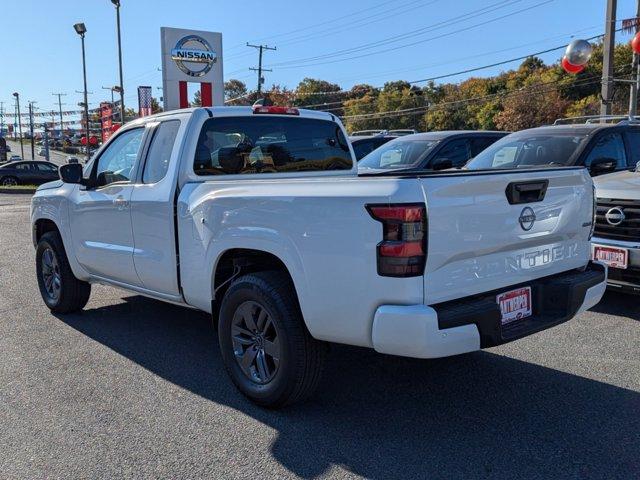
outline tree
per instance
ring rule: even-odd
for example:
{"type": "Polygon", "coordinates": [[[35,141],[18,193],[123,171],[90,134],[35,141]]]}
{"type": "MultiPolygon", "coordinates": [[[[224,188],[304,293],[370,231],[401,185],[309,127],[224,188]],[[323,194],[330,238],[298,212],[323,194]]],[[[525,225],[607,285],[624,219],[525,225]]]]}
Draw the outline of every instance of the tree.
{"type": "Polygon", "coordinates": [[[198,107],[202,106],[201,94],[200,90],[199,90],[195,92],[193,100],[190,104],[191,107],[198,107]]]}
{"type": "Polygon", "coordinates": [[[385,83],[382,90],[378,96],[377,103],[377,111],[381,113],[379,123],[379,127],[383,129],[392,129],[411,128],[421,130],[424,128],[423,116],[425,104],[425,99],[420,88],[412,87],[407,81],[394,81],[385,83]],[[391,112],[386,114],[380,112],[391,112]],[[391,113],[398,110],[398,113],[391,113]]]}
{"type": "Polygon", "coordinates": [[[163,111],[163,109],[160,105],[157,99],[152,97],[151,104],[152,109],[152,113],[158,113],[163,111]]]}
{"type": "Polygon", "coordinates": [[[337,108],[331,112],[341,117],[343,113],[341,106],[341,100],[344,100],[345,95],[340,93],[342,90],[339,85],[322,80],[315,79],[306,77],[300,82],[295,91],[297,96],[293,100],[294,105],[303,107],[309,105],[318,105],[318,107],[311,107],[321,109],[325,103],[327,108],[337,108]]]}
{"type": "Polygon", "coordinates": [[[378,128],[378,118],[370,117],[377,112],[377,101],[380,90],[369,85],[363,84],[360,85],[355,85],[348,94],[348,98],[342,105],[345,118],[345,127],[351,132],[358,130],[374,129],[378,128]]]}
{"type": "Polygon", "coordinates": [[[541,87],[535,89],[518,92],[511,92],[503,101],[503,110],[495,116],[495,124],[499,129],[513,131],[530,128],[552,123],[557,119],[565,116],[565,112],[570,103],[568,100],[562,98],[557,88],[541,87]]]}
{"type": "MultiPolygon", "coordinates": [[[[245,83],[236,79],[232,79],[224,83],[224,92],[225,100],[230,101],[228,100],[237,99],[236,101],[242,101],[241,97],[245,96],[248,92],[247,87],[245,83]]],[[[235,102],[231,104],[236,104],[235,102]]]]}
{"type": "Polygon", "coordinates": [[[293,101],[294,93],[290,90],[277,84],[273,84],[271,88],[264,96],[272,105],[281,106],[288,106],[292,105],[293,101]]]}

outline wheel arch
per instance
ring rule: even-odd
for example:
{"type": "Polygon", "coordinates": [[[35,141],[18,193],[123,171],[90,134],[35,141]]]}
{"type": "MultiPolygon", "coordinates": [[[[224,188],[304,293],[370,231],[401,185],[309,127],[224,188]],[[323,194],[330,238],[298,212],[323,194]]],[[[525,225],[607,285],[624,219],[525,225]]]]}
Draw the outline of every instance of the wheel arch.
{"type": "Polygon", "coordinates": [[[238,276],[243,274],[274,270],[282,272],[288,276],[293,286],[297,301],[301,306],[300,297],[299,284],[296,283],[294,276],[284,260],[277,255],[266,250],[251,248],[230,248],[220,253],[214,266],[211,281],[212,314],[216,317],[219,310],[220,304],[225,292],[233,279],[238,276]]]}
{"type": "Polygon", "coordinates": [[[62,234],[60,229],[56,223],[52,220],[48,218],[37,218],[33,223],[33,231],[32,238],[34,246],[37,246],[40,240],[45,233],[53,231],[58,233],[62,239],[62,234]]]}

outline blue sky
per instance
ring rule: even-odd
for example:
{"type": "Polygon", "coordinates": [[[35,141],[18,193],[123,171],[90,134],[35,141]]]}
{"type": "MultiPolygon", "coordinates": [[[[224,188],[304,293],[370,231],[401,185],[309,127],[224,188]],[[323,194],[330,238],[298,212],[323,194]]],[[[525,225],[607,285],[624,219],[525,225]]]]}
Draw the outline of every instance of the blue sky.
{"type": "MultiPolygon", "coordinates": [[[[274,69],[266,74],[266,84],[278,83],[293,88],[305,76],[329,80],[348,88],[357,83],[382,85],[385,81],[403,79],[410,81],[442,75],[523,55],[568,43],[572,37],[586,38],[603,32],[606,0],[326,0],[319,1],[264,0],[121,0],[126,102],[134,107],[137,85],[152,85],[155,96],[160,96],[160,26],[222,31],[225,79],[239,78],[255,89],[256,75],[247,69],[257,63],[257,52],[245,46],[246,41],[277,46],[278,51],[265,53],[265,65],[274,69]]],[[[110,93],[100,87],[116,84],[118,76],[114,8],[109,0],[3,0],[2,5],[2,65],[0,69],[0,100],[13,111],[12,92],[19,91],[23,101],[35,100],[40,110],[52,110],[57,99],[50,92],[67,92],[64,109],[75,109],[81,98],[82,81],[80,42],[71,25],[82,20],[87,26],[86,46],[90,105],[94,106],[110,97],[110,93]]],[[[618,19],[634,16],[636,0],[618,0],[618,19]]],[[[484,76],[517,66],[517,63],[474,73],[484,76]]],[[[541,56],[550,63],[560,58],[561,50],[541,56]]],[[[617,41],[628,41],[631,36],[618,34],[617,41]]],[[[444,81],[459,81],[470,75],[461,75],[444,81]]]]}

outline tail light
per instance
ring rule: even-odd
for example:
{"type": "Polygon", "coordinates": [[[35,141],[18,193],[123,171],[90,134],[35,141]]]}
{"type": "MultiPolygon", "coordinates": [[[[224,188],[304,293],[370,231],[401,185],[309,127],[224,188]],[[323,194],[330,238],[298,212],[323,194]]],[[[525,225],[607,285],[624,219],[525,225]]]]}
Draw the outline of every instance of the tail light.
{"type": "Polygon", "coordinates": [[[589,242],[592,238],[595,230],[596,225],[597,203],[596,189],[594,184],[592,187],[592,195],[593,193],[592,202],[592,220],[589,235],[589,242]]]}
{"type": "Polygon", "coordinates": [[[426,261],[426,209],[425,204],[386,204],[384,205],[366,205],[367,210],[372,217],[383,224],[383,239],[377,246],[377,269],[379,276],[404,277],[421,276],[424,272],[426,261]]]}
{"type": "Polygon", "coordinates": [[[253,107],[253,114],[271,114],[294,115],[299,115],[299,111],[297,108],[282,106],[262,106],[258,105],[253,107]]]}

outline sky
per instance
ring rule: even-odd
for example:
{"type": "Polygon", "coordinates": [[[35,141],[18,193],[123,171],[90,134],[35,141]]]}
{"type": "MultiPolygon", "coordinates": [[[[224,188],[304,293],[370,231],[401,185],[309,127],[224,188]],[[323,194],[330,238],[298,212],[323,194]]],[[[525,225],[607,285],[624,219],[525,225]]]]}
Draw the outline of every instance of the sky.
{"type": "MultiPolygon", "coordinates": [[[[136,86],[151,85],[157,98],[161,96],[160,26],[219,31],[223,36],[223,64],[225,81],[234,78],[244,81],[251,90],[255,88],[257,75],[248,69],[257,65],[257,51],[246,46],[246,42],[269,44],[278,50],[265,52],[264,65],[274,71],[265,73],[267,89],[274,83],[293,88],[305,77],[324,79],[348,88],[360,82],[380,86],[389,81],[402,79],[412,81],[435,77],[526,55],[566,44],[574,38],[587,38],[604,33],[605,0],[327,0],[317,1],[269,0],[121,0],[125,104],[137,107],[136,86]]],[[[42,111],[57,110],[57,99],[52,92],[63,92],[64,110],[76,109],[82,97],[82,72],[80,40],[73,28],[74,23],[83,22],[87,25],[86,44],[89,98],[91,108],[110,98],[110,92],[101,88],[118,84],[115,9],[109,0],[0,0],[3,38],[0,54],[0,100],[9,111],[13,111],[12,91],[20,92],[21,102],[36,101],[35,107],[42,111]]],[[[486,76],[517,67],[519,62],[467,74],[446,77],[440,81],[456,82],[472,76],[486,76]]],[[[618,20],[635,16],[636,0],[618,0],[618,20]]],[[[556,62],[562,55],[562,49],[539,56],[546,62],[556,62]]],[[[617,42],[630,41],[631,35],[618,33],[617,42]]]]}

